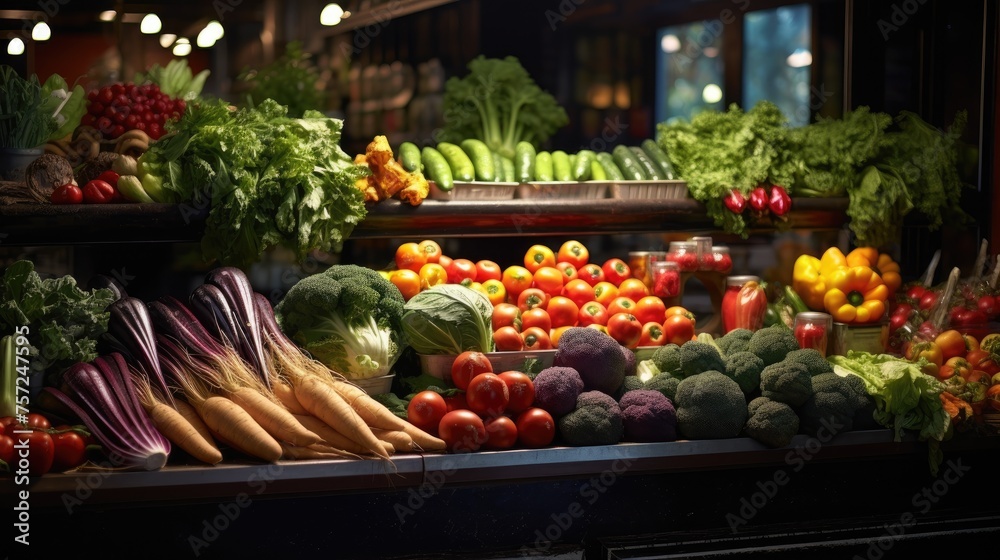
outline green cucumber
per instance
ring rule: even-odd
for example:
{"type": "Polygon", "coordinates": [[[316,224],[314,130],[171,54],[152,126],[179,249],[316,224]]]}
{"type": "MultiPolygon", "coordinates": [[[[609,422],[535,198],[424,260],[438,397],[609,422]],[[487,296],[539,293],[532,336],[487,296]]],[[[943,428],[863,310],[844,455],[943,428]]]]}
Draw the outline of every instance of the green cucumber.
{"type": "Polygon", "coordinates": [[[591,165],[596,156],[595,152],[586,149],[578,152],[577,157],[572,172],[574,180],[579,181],[585,181],[591,179],[591,165]]]}
{"type": "Polygon", "coordinates": [[[625,180],[633,180],[638,181],[649,180],[645,174],[641,165],[636,158],[634,152],[628,147],[624,145],[619,145],[612,149],[612,156],[615,163],[621,171],[625,180]]]}
{"type": "Polygon", "coordinates": [[[504,181],[509,182],[518,182],[514,161],[512,159],[502,156],[501,155],[501,160],[504,177],[504,181]]]}
{"type": "Polygon", "coordinates": [[[515,180],[521,183],[528,183],[534,180],[536,153],[535,147],[530,143],[526,141],[521,141],[516,144],[514,162],[516,171],[515,176],[515,180]]]}
{"type": "Polygon", "coordinates": [[[422,171],[422,156],[420,148],[414,142],[403,142],[399,147],[398,153],[400,162],[404,169],[410,172],[422,171]]]}
{"type": "Polygon", "coordinates": [[[534,175],[534,180],[541,182],[550,182],[554,180],[553,160],[549,151],[542,151],[537,153],[535,158],[534,175]]]}
{"type": "Polygon", "coordinates": [[[599,161],[596,158],[591,161],[591,180],[598,181],[603,181],[607,180],[607,175],[603,167],[599,161]]]}
{"type": "Polygon", "coordinates": [[[477,181],[490,182],[497,181],[497,170],[493,154],[489,148],[483,141],[472,138],[462,140],[460,146],[468,155],[474,167],[475,178],[477,181]]]}
{"type": "Polygon", "coordinates": [[[434,182],[440,190],[445,192],[450,191],[453,187],[453,177],[451,168],[442,154],[435,148],[428,146],[423,148],[421,155],[422,163],[428,178],[434,182]]]}
{"type": "Polygon", "coordinates": [[[554,180],[559,181],[573,181],[569,155],[564,151],[560,150],[552,151],[553,172],[554,180]]]}
{"type": "Polygon", "coordinates": [[[643,151],[641,147],[635,146],[629,147],[633,152],[636,159],[642,167],[644,174],[651,180],[663,180],[662,171],[656,163],[643,151]]]}
{"type": "Polygon", "coordinates": [[[596,160],[602,168],[609,181],[619,181],[624,180],[624,176],[622,172],[618,167],[614,161],[612,154],[608,152],[599,152],[596,156],[596,160]]]}
{"type": "Polygon", "coordinates": [[[448,163],[454,180],[458,181],[469,182],[475,180],[475,169],[473,163],[467,154],[458,145],[448,142],[440,142],[436,148],[442,155],[448,163]]]}
{"type": "Polygon", "coordinates": [[[661,147],[653,139],[646,139],[641,144],[641,148],[646,154],[660,169],[665,179],[670,180],[674,180],[674,171],[667,155],[661,147]]]}

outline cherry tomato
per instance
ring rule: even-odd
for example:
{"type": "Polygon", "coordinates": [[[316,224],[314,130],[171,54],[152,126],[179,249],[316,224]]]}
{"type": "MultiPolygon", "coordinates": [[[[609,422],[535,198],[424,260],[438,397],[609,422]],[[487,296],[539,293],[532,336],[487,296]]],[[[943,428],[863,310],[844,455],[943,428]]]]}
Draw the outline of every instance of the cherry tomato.
{"type": "Polygon", "coordinates": [[[637,346],[663,346],[666,342],[666,337],[665,332],[661,324],[657,322],[647,322],[642,325],[640,339],[637,346]]]}
{"type": "Polygon", "coordinates": [[[475,263],[467,259],[458,258],[452,260],[447,270],[447,282],[455,284],[459,284],[467,279],[471,281],[477,281],[477,273],[475,263]]]}
{"type": "Polygon", "coordinates": [[[432,240],[422,240],[418,245],[418,250],[425,255],[427,263],[439,263],[440,258],[442,255],[442,250],[439,244],[432,240]]]}
{"type": "Polygon", "coordinates": [[[516,305],[508,303],[502,303],[494,306],[491,319],[492,323],[492,329],[495,331],[504,326],[512,326],[520,332],[522,325],[521,310],[516,305]]]}
{"type": "Polygon", "coordinates": [[[619,295],[618,288],[611,283],[606,281],[601,281],[593,286],[593,300],[603,305],[607,308],[619,295]]]}
{"type": "Polygon", "coordinates": [[[482,373],[493,373],[492,365],[488,358],[484,353],[477,351],[465,351],[457,356],[453,362],[451,370],[451,380],[453,385],[462,390],[467,390],[470,382],[474,377],[482,373]]]}
{"type": "Polygon", "coordinates": [[[592,301],[584,304],[580,309],[578,317],[578,325],[585,327],[593,324],[602,325],[606,325],[609,316],[606,308],[600,302],[592,301]]]}
{"type": "Polygon", "coordinates": [[[588,282],[591,286],[595,286],[599,282],[605,281],[605,276],[601,267],[594,263],[590,263],[578,268],[578,276],[588,282]]]}
{"type": "Polygon", "coordinates": [[[513,448],[517,441],[517,429],[514,420],[506,416],[501,415],[490,419],[485,422],[485,428],[487,435],[487,440],[483,447],[487,449],[503,450],[513,448]]]}
{"type": "Polygon", "coordinates": [[[420,250],[418,243],[412,242],[408,242],[400,245],[397,249],[395,255],[395,263],[398,270],[408,269],[414,272],[419,272],[420,268],[428,262],[426,254],[420,250]]]}
{"type": "Polygon", "coordinates": [[[521,316],[522,324],[521,322],[522,329],[527,329],[533,327],[541,328],[545,331],[549,331],[552,327],[552,321],[548,311],[541,307],[536,307],[526,311],[522,311],[521,316]]]}
{"type": "Polygon", "coordinates": [[[519,413],[531,407],[534,401],[535,393],[533,382],[529,376],[522,372],[513,370],[509,370],[499,374],[500,379],[507,385],[509,396],[509,400],[506,411],[514,413],[519,413]]]}
{"type": "Polygon", "coordinates": [[[555,255],[551,249],[544,245],[535,244],[529,248],[524,257],[524,267],[532,273],[543,267],[554,267],[556,263],[555,255]]]}
{"type": "Polygon", "coordinates": [[[482,373],[475,376],[469,383],[466,395],[469,410],[474,412],[485,418],[491,418],[501,415],[506,409],[509,402],[509,390],[505,382],[497,375],[493,373],[482,373]]]}
{"type": "Polygon", "coordinates": [[[420,268],[418,275],[420,282],[420,289],[423,290],[434,286],[448,283],[448,274],[444,268],[440,264],[434,263],[427,263],[420,268]]]}
{"type": "Polygon", "coordinates": [[[606,280],[617,286],[626,279],[631,277],[631,269],[623,260],[616,258],[611,258],[606,261],[601,268],[604,274],[606,280]]]}
{"type": "Polygon", "coordinates": [[[575,279],[579,279],[578,269],[573,264],[565,262],[557,262],[555,268],[562,272],[564,284],[575,279]]]}
{"type": "Polygon", "coordinates": [[[517,329],[512,326],[504,326],[493,332],[493,337],[496,351],[519,351],[523,350],[524,342],[521,334],[517,329]]]}
{"type": "Polygon", "coordinates": [[[537,307],[545,308],[551,296],[539,288],[527,288],[518,294],[517,303],[522,312],[537,307]]]}
{"type": "Polygon", "coordinates": [[[563,296],[553,296],[545,307],[551,319],[551,327],[556,328],[567,326],[575,326],[579,315],[579,306],[570,299],[563,296]]]}
{"type": "Polygon", "coordinates": [[[641,299],[650,295],[649,289],[642,280],[635,278],[626,278],[619,284],[618,289],[619,296],[625,296],[637,302],[641,299]]]}
{"type": "Polygon", "coordinates": [[[661,324],[665,321],[666,315],[666,307],[662,299],[656,296],[645,296],[635,301],[635,306],[633,313],[642,323],[655,322],[661,324]]]}
{"type": "Polygon", "coordinates": [[[470,452],[478,450],[488,439],[484,423],[478,415],[469,410],[453,410],[445,414],[441,419],[438,429],[438,437],[445,441],[449,450],[453,452],[470,452]]]}
{"type": "Polygon", "coordinates": [[[532,279],[532,273],[527,268],[515,265],[505,268],[501,279],[508,292],[508,297],[516,299],[523,291],[531,287],[532,279]]]}
{"type": "Polygon", "coordinates": [[[642,329],[642,325],[635,316],[627,312],[614,313],[609,317],[607,327],[609,335],[621,344],[627,348],[636,348],[641,337],[642,329]]]}
{"type": "Polygon", "coordinates": [[[69,430],[61,431],[51,434],[54,447],[53,462],[51,470],[61,472],[76,468],[86,462],[86,450],[87,444],[84,437],[77,431],[71,429],[69,430]]]}
{"type": "Polygon", "coordinates": [[[491,279],[502,280],[502,271],[500,267],[496,262],[489,260],[478,260],[476,264],[477,273],[476,277],[479,281],[484,282],[491,279]]]}
{"type": "Polygon", "coordinates": [[[490,301],[494,306],[506,302],[507,292],[506,288],[500,280],[491,278],[482,283],[482,291],[486,294],[490,301]]]}
{"type": "Polygon", "coordinates": [[[395,285],[405,300],[408,300],[421,291],[421,279],[418,273],[408,269],[401,269],[392,272],[389,279],[391,283],[395,285]]]}
{"type": "Polygon", "coordinates": [[[528,448],[541,448],[551,444],[555,436],[555,422],[552,416],[545,410],[534,406],[518,414],[516,421],[519,445],[528,448]]]}
{"type": "Polygon", "coordinates": [[[552,348],[551,339],[548,331],[543,330],[537,327],[531,327],[522,331],[522,337],[524,340],[524,350],[547,350],[552,348]]]}
{"type": "Polygon", "coordinates": [[[533,273],[532,282],[532,287],[540,289],[550,296],[560,295],[562,291],[564,283],[563,273],[554,267],[540,267],[533,273]]]}
{"type": "Polygon", "coordinates": [[[557,254],[557,262],[563,262],[571,264],[578,270],[589,262],[589,251],[583,244],[575,240],[568,240],[561,245],[557,254]]]}
{"type": "Polygon", "coordinates": [[[63,185],[54,189],[50,196],[50,203],[60,205],[69,204],[80,204],[83,200],[83,194],[81,189],[77,185],[70,183],[72,184],[63,185]]]}
{"type": "Polygon", "coordinates": [[[690,341],[695,335],[695,323],[693,319],[681,314],[675,314],[667,316],[663,324],[665,339],[665,344],[671,344],[681,345],[685,342],[690,341]]]}
{"type": "Polygon", "coordinates": [[[622,296],[618,296],[611,301],[607,306],[609,317],[619,313],[625,313],[634,314],[636,307],[635,301],[630,298],[622,296]]]}
{"type": "Polygon", "coordinates": [[[584,279],[576,278],[567,282],[564,286],[560,295],[567,297],[572,300],[578,305],[582,307],[586,303],[594,300],[594,288],[588,284],[584,279]]]}

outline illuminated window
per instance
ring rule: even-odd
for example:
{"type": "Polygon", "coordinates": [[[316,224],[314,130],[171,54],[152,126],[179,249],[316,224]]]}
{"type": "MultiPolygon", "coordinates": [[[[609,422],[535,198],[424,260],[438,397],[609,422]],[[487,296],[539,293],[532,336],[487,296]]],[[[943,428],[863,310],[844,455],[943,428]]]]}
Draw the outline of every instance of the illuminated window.
{"type": "Polygon", "coordinates": [[[810,96],[812,59],[811,46],[811,9],[809,5],[801,4],[747,13],[744,20],[743,89],[743,106],[749,108],[761,100],[768,100],[776,104],[789,119],[791,125],[796,126],[808,124],[816,107],[812,107],[810,96]]]}
{"type": "Polygon", "coordinates": [[[722,47],[722,28],[698,23],[671,26],[660,29],[657,36],[656,99],[656,122],[662,122],[677,118],[688,119],[704,109],[722,110],[724,106],[722,47]]]}

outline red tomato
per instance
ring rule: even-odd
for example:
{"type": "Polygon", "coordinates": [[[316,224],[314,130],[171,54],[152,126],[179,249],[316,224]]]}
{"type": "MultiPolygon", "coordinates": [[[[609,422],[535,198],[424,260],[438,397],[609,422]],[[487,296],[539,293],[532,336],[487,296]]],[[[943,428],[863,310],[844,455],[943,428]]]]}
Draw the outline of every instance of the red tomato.
{"type": "Polygon", "coordinates": [[[563,273],[555,267],[549,267],[547,266],[538,268],[533,275],[532,287],[540,289],[550,296],[560,295],[562,291],[564,283],[563,273]]]}
{"type": "Polygon", "coordinates": [[[637,348],[642,332],[642,325],[635,316],[627,312],[614,313],[609,317],[607,326],[609,335],[622,345],[628,348],[637,348]]]}
{"type": "Polygon", "coordinates": [[[531,407],[534,401],[535,393],[533,382],[529,376],[522,372],[510,370],[500,373],[499,376],[507,386],[509,394],[509,400],[506,411],[514,413],[519,413],[531,407]]]}
{"type": "Polygon", "coordinates": [[[505,326],[512,326],[520,331],[522,326],[521,311],[516,305],[508,303],[502,303],[494,306],[492,314],[492,329],[495,331],[505,326]]]}
{"type": "Polygon", "coordinates": [[[567,263],[571,264],[577,269],[579,269],[588,263],[589,257],[589,251],[583,244],[575,240],[568,240],[561,245],[557,254],[557,262],[562,263],[567,263]]]}
{"type": "Polygon", "coordinates": [[[594,300],[594,288],[588,284],[584,279],[576,278],[567,282],[563,287],[561,294],[562,295],[574,301],[577,305],[581,307],[586,303],[594,300]]]}
{"type": "Polygon", "coordinates": [[[480,260],[476,262],[476,267],[477,273],[476,277],[478,281],[483,282],[490,279],[501,280],[502,278],[502,271],[500,267],[496,262],[488,260],[480,260]]]}
{"type": "Polygon", "coordinates": [[[444,267],[437,263],[427,263],[422,266],[418,272],[418,276],[420,280],[420,286],[421,290],[427,289],[434,286],[448,283],[448,275],[444,267]]]}
{"type": "Polygon", "coordinates": [[[666,338],[665,333],[661,324],[656,322],[647,322],[643,324],[638,346],[663,346],[666,342],[666,338]]]}
{"type": "Polygon", "coordinates": [[[577,268],[579,278],[580,278],[588,282],[591,286],[595,286],[599,282],[605,281],[605,276],[602,269],[598,264],[590,263],[577,268]]]}
{"type": "Polygon", "coordinates": [[[973,369],[984,371],[992,375],[1000,371],[1000,366],[992,359],[992,355],[987,351],[981,349],[970,351],[966,356],[966,360],[972,365],[973,369]]]}
{"type": "Polygon", "coordinates": [[[508,292],[508,297],[516,301],[516,299],[522,291],[531,287],[532,279],[532,272],[521,266],[514,265],[508,267],[503,271],[501,279],[508,292]]]}
{"type": "Polygon", "coordinates": [[[531,327],[522,331],[522,337],[524,340],[524,350],[546,350],[552,348],[549,332],[536,327],[531,327]]]}
{"type": "Polygon", "coordinates": [[[474,377],[482,373],[493,373],[492,365],[488,358],[484,353],[477,351],[465,351],[457,356],[453,363],[451,370],[451,382],[458,388],[462,390],[467,390],[470,382],[474,377]]]}
{"type": "Polygon", "coordinates": [[[516,423],[519,442],[521,446],[528,448],[541,448],[551,444],[555,436],[555,422],[551,414],[540,408],[534,407],[521,412],[517,417],[516,423]]]}
{"type": "Polygon", "coordinates": [[[553,325],[548,311],[540,307],[536,307],[522,312],[521,316],[522,320],[522,329],[527,329],[533,327],[537,327],[547,331],[551,329],[553,325]]]}
{"type": "Polygon", "coordinates": [[[451,264],[453,259],[451,257],[442,254],[439,258],[438,263],[442,266],[447,270],[451,264]]]}
{"type": "Polygon", "coordinates": [[[0,434],[0,460],[1,460],[8,465],[10,471],[16,470],[14,442],[13,438],[4,434],[0,434]]]}
{"type": "Polygon", "coordinates": [[[501,415],[490,419],[485,422],[485,429],[487,433],[487,440],[483,448],[500,450],[513,448],[517,441],[517,430],[515,422],[509,417],[501,415]]]}
{"type": "Polygon", "coordinates": [[[624,280],[631,277],[631,268],[622,260],[617,258],[607,259],[601,268],[606,280],[617,286],[621,284],[624,280]]]}
{"type": "Polygon", "coordinates": [[[551,319],[551,327],[556,328],[568,326],[575,326],[579,315],[579,309],[578,305],[568,298],[563,296],[556,296],[551,298],[546,308],[551,319]]]}
{"type": "Polygon", "coordinates": [[[488,439],[484,423],[480,417],[470,410],[453,410],[445,414],[441,419],[438,429],[438,437],[445,441],[449,450],[453,452],[469,452],[478,450],[488,439]]]}
{"type": "Polygon", "coordinates": [[[950,329],[940,333],[934,340],[941,350],[943,360],[946,361],[953,357],[964,356],[968,351],[965,340],[957,329],[950,329]]]}
{"type": "Polygon", "coordinates": [[[694,320],[680,314],[668,315],[663,324],[665,340],[665,344],[674,344],[681,345],[685,342],[690,341],[695,335],[695,325],[694,320]]]}
{"type": "Polygon", "coordinates": [[[50,203],[60,205],[67,204],[80,204],[83,200],[83,195],[82,190],[76,185],[71,183],[69,184],[60,186],[53,190],[50,196],[50,203]]]}
{"type": "Polygon", "coordinates": [[[410,400],[407,409],[407,419],[410,423],[424,431],[436,435],[441,418],[449,411],[444,397],[434,391],[426,390],[418,393],[410,400]]]}
{"type": "Polygon", "coordinates": [[[418,250],[426,256],[426,263],[439,263],[442,254],[442,250],[439,244],[432,240],[422,240],[418,245],[418,250]]]}
{"type": "Polygon", "coordinates": [[[607,308],[619,295],[618,288],[611,283],[606,281],[601,281],[593,286],[593,295],[592,300],[600,303],[607,308]]]}
{"type": "Polygon", "coordinates": [[[666,317],[666,307],[662,299],[656,296],[646,296],[634,301],[636,304],[633,313],[643,324],[650,322],[663,323],[666,317]]]}
{"type": "Polygon", "coordinates": [[[417,273],[423,265],[427,263],[427,259],[426,254],[419,249],[418,243],[412,242],[408,242],[400,245],[395,254],[395,263],[398,270],[407,269],[417,273]]]}
{"type": "Polygon", "coordinates": [[[557,327],[550,330],[549,337],[550,344],[552,348],[558,348],[559,341],[564,333],[568,330],[576,327],[572,325],[567,325],[565,326],[557,327]]]}
{"type": "Polygon", "coordinates": [[[51,423],[44,415],[37,413],[28,413],[26,426],[29,428],[33,428],[47,430],[51,428],[51,423]]]}
{"type": "Polygon", "coordinates": [[[539,288],[532,287],[524,290],[517,295],[517,307],[523,311],[538,307],[545,308],[550,298],[549,294],[539,288]]]}
{"type": "Polygon", "coordinates": [[[395,285],[400,292],[403,298],[407,301],[421,291],[421,279],[418,273],[408,269],[399,269],[391,273],[389,279],[391,283],[395,285]]]}
{"type": "Polygon", "coordinates": [[[458,392],[453,395],[444,397],[445,402],[447,406],[447,412],[450,412],[454,410],[467,410],[468,408],[465,392],[458,392]]]}
{"type": "Polygon", "coordinates": [[[928,310],[933,307],[937,303],[938,295],[936,292],[930,290],[926,290],[920,298],[918,303],[918,307],[922,310],[928,310]]]}
{"type": "Polygon", "coordinates": [[[477,281],[477,271],[475,263],[470,260],[458,258],[460,259],[452,259],[449,267],[447,270],[447,279],[448,283],[459,284],[464,280],[477,281]]]}
{"type": "MultiPolygon", "coordinates": [[[[907,360],[915,361],[921,356],[927,359],[927,361],[934,364],[939,367],[943,364],[943,356],[940,347],[935,343],[931,341],[908,343],[904,349],[904,354],[907,360]]],[[[977,364],[973,363],[974,367],[977,364]]]]}
{"type": "Polygon", "coordinates": [[[84,437],[78,432],[73,430],[66,430],[51,434],[54,446],[53,464],[50,470],[61,472],[76,468],[86,462],[86,450],[87,444],[84,437]]]}
{"type": "Polygon", "coordinates": [[[650,295],[649,289],[648,288],[643,281],[637,278],[627,278],[622,281],[618,287],[619,296],[627,297],[637,302],[641,299],[650,295]]]}
{"type": "Polygon", "coordinates": [[[563,275],[564,284],[568,282],[579,278],[577,267],[570,263],[566,262],[557,262],[556,267],[563,275]]]}
{"type": "Polygon", "coordinates": [[[524,267],[533,273],[543,267],[554,267],[556,263],[555,255],[551,249],[546,246],[536,244],[529,248],[524,257],[524,267]]]}
{"type": "Polygon", "coordinates": [[[629,313],[634,314],[636,306],[635,301],[630,298],[621,296],[615,298],[606,306],[610,317],[619,313],[629,313]]]}
{"type": "Polygon", "coordinates": [[[608,318],[608,313],[605,307],[600,302],[592,301],[581,306],[578,317],[578,326],[586,327],[593,324],[602,325],[606,325],[608,318]]]}
{"type": "MultiPolygon", "coordinates": [[[[103,181],[107,183],[113,187],[116,187],[120,175],[112,170],[107,170],[98,175],[97,179],[103,181]]],[[[115,188],[116,192],[118,190],[115,188]]]]}
{"type": "Polygon", "coordinates": [[[38,429],[31,429],[30,434],[14,434],[10,436],[18,444],[20,440],[28,440],[28,452],[30,459],[28,472],[29,476],[39,476],[48,472],[51,470],[54,458],[54,445],[52,436],[44,430],[38,429]]]}
{"type": "Polygon", "coordinates": [[[470,381],[466,394],[469,409],[485,418],[491,418],[501,415],[506,409],[509,402],[509,390],[505,382],[497,375],[493,373],[482,373],[477,375],[470,381]]]}
{"type": "Polygon", "coordinates": [[[486,294],[490,301],[494,306],[506,302],[507,292],[501,281],[496,279],[489,279],[481,284],[482,291],[486,294]]]}
{"type": "Polygon", "coordinates": [[[523,350],[524,342],[521,334],[517,329],[512,326],[505,326],[494,331],[493,336],[496,351],[519,351],[523,350]]]}

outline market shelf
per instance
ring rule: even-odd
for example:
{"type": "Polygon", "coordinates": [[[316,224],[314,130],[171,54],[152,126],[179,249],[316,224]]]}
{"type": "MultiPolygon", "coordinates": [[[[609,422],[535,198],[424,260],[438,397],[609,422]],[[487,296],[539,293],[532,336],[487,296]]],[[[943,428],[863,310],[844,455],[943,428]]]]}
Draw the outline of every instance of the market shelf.
{"type": "MultiPolygon", "coordinates": [[[[716,231],[716,227],[705,213],[703,204],[691,199],[633,199],[553,200],[512,199],[487,201],[465,200],[426,200],[416,208],[398,200],[389,200],[370,206],[366,219],[355,228],[351,238],[389,238],[433,235],[473,237],[638,233],[664,231],[716,231]]],[[[208,210],[186,204],[130,204],[58,206],[46,204],[0,205],[0,244],[18,246],[118,243],[193,242],[201,239],[208,210]]],[[[847,198],[795,198],[786,226],[804,229],[838,229],[847,223],[847,198]]],[[[775,231],[771,223],[763,223],[751,231],[775,231]]]]}

